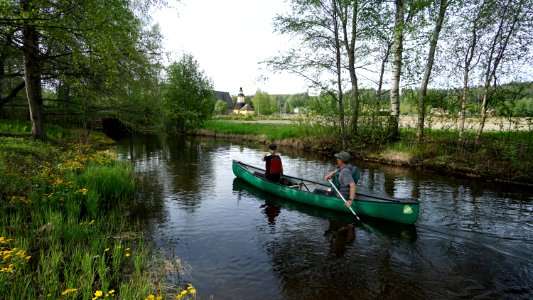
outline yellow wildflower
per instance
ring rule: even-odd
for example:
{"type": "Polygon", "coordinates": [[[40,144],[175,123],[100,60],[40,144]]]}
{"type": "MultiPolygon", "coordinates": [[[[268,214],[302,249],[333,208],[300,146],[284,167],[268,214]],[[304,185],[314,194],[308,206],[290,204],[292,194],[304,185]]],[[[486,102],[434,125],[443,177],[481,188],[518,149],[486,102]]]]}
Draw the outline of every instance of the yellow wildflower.
{"type": "Polygon", "coordinates": [[[86,188],[80,188],[82,189],[78,189],[77,192],[83,195],[87,195],[88,191],[88,189],[86,188]]]}
{"type": "Polygon", "coordinates": [[[144,299],[147,300],[155,300],[155,296],[152,294],[150,295],[149,295],[144,299]]]}
{"type": "Polygon", "coordinates": [[[104,293],[100,290],[98,290],[94,293],[95,297],[101,297],[103,294],[104,293]]]}
{"type": "Polygon", "coordinates": [[[70,293],[77,291],[77,288],[69,288],[67,289],[60,294],[63,296],[68,295],[70,293]]]}
{"type": "Polygon", "coordinates": [[[7,244],[11,241],[13,240],[11,239],[9,239],[2,236],[0,236],[0,244],[7,244]]]}

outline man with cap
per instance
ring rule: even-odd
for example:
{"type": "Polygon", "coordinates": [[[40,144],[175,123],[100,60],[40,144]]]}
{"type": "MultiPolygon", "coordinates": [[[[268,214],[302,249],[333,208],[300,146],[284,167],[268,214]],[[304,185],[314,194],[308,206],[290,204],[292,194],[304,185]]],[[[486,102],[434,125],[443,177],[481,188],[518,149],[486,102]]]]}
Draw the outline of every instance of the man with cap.
{"type": "Polygon", "coordinates": [[[265,163],[265,176],[267,180],[275,182],[280,182],[281,177],[283,174],[283,168],[281,159],[276,153],[277,145],[273,143],[269,145],[269,155],[264,155],[262,159],[265,163]]]}
{"type": "Polygon", "coordinates": [[[346,206],[350,207],[354,200],[356,196],[356,183],[353,177],[356,168],[349,163],[350,158],[350,154],[345,151],[340,152],[335,154],[337,161],[338,169],[326,175],[325,178],[327,181],[333,179],[333,183],[335,184],[342,195],[346,200],[346,206]]]}

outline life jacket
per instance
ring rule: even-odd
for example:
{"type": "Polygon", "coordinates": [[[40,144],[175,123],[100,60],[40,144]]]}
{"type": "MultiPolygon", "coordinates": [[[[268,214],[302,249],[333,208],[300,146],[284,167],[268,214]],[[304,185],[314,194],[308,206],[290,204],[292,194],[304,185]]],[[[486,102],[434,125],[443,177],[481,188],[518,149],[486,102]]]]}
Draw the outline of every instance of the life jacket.
{"type": "MultiPolygon", "coordinates": [[[[360,179],[361,175],[360,171],[359,170],[356,166],[350,165],[349,164],[348,169],[349,167],[352,173],[352,177],[355,183],[357,184],[360,179]]],[[[332,179],[333,184],[338,188],[340,188],[339,185],[338,179],[339,175],[341,169],[340,169],[336,171],[332,179]]]]}
{"type": "Polygon", "coordinates": [[[276,155],[274,155],[270,160],[269,168],[266,171],[267,174],[281,174],[282,172],[282,161],[280,157],[276,155]]]}
{"type": "MultiPolygon", "coordinates": [[[[332,181],[335,186],[343,196],[343,197],[348,198],[350,195],[350,187],[348,186],[340,186],[339,181],[339,175],[342,169],[338,169],[335,173],[332,179],[332,181]]],[[[351,173],[353,179],[356,184],[360,178],[360,172],[357,167],[350,165],[344,168],[348,168],[351,173]]]]}

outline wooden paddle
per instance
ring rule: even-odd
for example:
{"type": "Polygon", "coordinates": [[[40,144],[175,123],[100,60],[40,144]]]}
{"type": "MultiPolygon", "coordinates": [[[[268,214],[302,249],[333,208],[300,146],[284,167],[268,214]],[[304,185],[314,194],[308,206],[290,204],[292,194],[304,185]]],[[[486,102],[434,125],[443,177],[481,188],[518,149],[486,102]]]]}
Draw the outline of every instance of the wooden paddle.
{"type": "MultiPolygon", "coordinates": [[[[345,203],[347,202],[343,196],[337,188],[329,178],[328,181],[335,190],[337,193],[341,198],[344,202],[345,203]]],[[[353,209],[349,206],[350,211],[352,212],[357,219],[357,220],[361,222],[360,218],[358,216],[353,209]]]]}

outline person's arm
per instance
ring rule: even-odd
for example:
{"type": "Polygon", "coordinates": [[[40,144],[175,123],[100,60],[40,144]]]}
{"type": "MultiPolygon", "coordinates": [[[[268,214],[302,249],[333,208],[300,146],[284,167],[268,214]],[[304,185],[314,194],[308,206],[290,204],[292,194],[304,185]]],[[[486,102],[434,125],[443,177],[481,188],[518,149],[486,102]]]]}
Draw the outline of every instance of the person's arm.
{"type": "Polygon", "coordinates": [[[337,171],[338,170],[335,170],[329,173],[325,176],[325,179],[328,180],[332,179],[335,174],[337,171]]]}
{"type": "Polygon", "coordinates": [[[352,181],[349,185],[350,189],[349,195],[350,194],[349,198],[346,202],[346,206],[349,207],[350,207],[354,200],[356,196],[356,186],[355,182],[352,181]]]}

